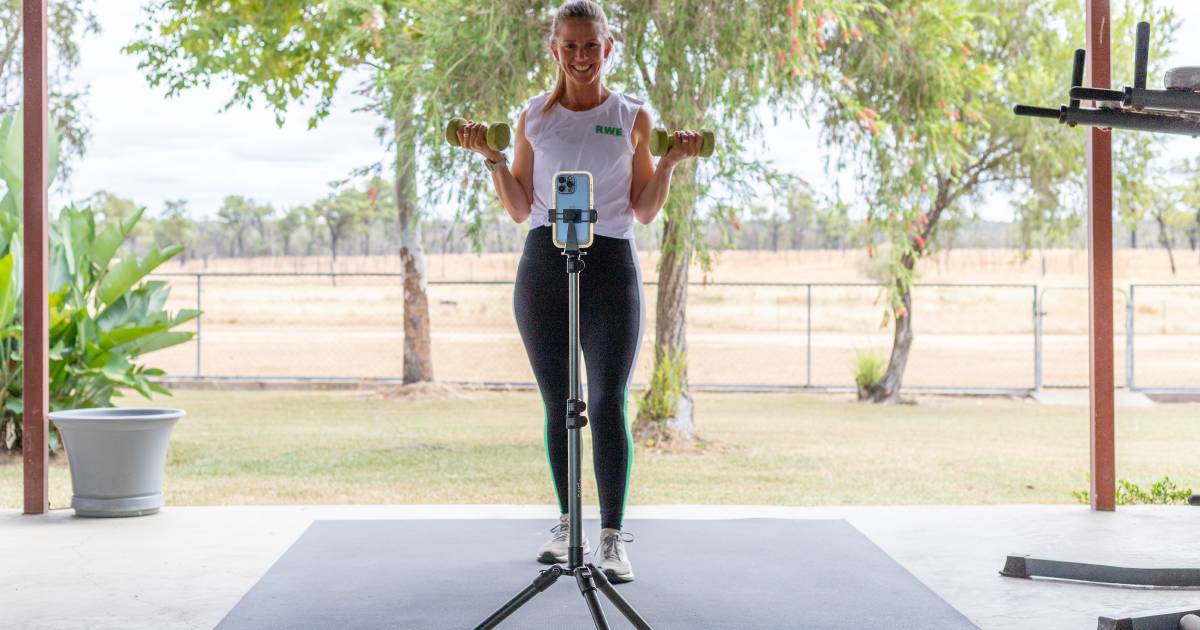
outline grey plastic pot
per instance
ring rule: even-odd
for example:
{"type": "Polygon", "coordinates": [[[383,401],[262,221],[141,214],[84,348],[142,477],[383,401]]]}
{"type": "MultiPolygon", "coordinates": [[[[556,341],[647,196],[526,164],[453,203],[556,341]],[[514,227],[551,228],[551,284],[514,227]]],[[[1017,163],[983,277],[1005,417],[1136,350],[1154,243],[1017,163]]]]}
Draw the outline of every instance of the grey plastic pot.
{"type": "Polygon", "coordinates": [[[77,516],[98,517],[122,517],[155,514],[164,503],[162,483],[170,432],[175,423],[185,414],[184,410],[165,408],[93,408],[51,412],[49,416],[62,434],[70,465],[73,494],[71,505],[77,516]]]}

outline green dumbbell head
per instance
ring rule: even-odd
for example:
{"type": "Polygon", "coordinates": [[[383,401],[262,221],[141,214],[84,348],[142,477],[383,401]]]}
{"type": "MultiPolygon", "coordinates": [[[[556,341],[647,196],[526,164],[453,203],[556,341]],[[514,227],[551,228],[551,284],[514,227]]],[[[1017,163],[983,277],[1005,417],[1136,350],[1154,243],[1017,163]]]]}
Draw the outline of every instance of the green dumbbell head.
{"type": "Polygon", "coordinates": [[[506,149],[510,145],[511,137],[511,131],[508,124],[501,122],[493,122],[487,127],[486,136],[486,141],[490,148],[499,151],[506,149]]]}
{"type": "MultiPolygon", "coordinates": [[[[666,154],[674,143],[674,134],[661,128],[654,128],[650,138],[650,151],[653,156],[662,156],[666,154]]],[[[707,158],[711,156],[715,147],[715,136],[713,131],[705,129],[701,130],[702,140],[701,150],[698,156],[707,158]]]]}
{"type": "MultiPolygon", "coordinates": [[[[511,140],[511,129],[506,123],[495,122],[485,126],[485,137],[488,147],[496,151],[501,151],[507,148],[511,140]]],[[[446,126],[446,139],[451,146],[460,146],[457,135],[458,130],[468,122],[462,118],[452,118],[446,126]]]]}

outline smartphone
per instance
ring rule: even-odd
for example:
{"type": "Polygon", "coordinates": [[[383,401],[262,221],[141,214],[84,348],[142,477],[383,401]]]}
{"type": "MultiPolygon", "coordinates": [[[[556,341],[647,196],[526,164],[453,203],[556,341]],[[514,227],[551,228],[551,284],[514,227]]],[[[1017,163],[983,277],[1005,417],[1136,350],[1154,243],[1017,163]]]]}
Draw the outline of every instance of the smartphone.
{"type": "Polygon", "coordinates": [[[591,246],[593,239],[593,228],[595,220],[594,203],[591,173],[584,171],[560,171],[554,175],[552,208],[560,212],[553,224],[553,234],[552,239],[556,247],[566,248],[569,240],[569,228],[574,226],[578,247],[582,249],[591,246]],[[573,223],[563,220],[562,212],[572,210],[585,211],[585,221],[577,223],[573,223]]]}

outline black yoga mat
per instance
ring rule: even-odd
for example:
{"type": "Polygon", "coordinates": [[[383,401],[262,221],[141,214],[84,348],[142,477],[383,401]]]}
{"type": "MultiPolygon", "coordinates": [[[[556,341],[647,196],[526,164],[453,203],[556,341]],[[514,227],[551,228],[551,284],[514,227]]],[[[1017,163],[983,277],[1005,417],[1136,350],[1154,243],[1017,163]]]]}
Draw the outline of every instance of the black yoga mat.
{"type": "MultiPolygon", "coordinates": [[[[735,519],[731,520],[627,520],[624,529],[637,537],[627,547],[637,580],[615,587],[655,629],[822,628],[953,629],[976,627],[844,520],[735,519]]],[[[551,520],[501,520],[363,520],[314,522],[218,625],[221,630],[266,629],[440,629],[472,628],[531,583],[543,566],[535,561],[537,547],[547,538],[551,520]]],[[[573,576],[565,576],[500,624],[505,629],[594,628],[573,576]]],[[[599,594],[612,628],[630,628],[628,622],[599,594]]],[[[583,523],[594,546],[598,539],[598,522],[583,523]]]]}

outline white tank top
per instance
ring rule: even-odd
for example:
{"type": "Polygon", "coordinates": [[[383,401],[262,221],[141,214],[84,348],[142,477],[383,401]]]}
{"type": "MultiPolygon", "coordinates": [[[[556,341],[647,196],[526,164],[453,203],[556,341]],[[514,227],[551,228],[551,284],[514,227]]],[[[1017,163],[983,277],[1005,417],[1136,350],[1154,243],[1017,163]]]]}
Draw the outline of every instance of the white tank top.
{"type": "Polygon", "coordinates": [[[630,239],[634,237],[631,195],[633,146],[631,136],[636,115],[643,102],[620,93],[611,92],[599,106],[585,111],[571,111],[558,104],[548,112],[541,111],[550,94],[545,93],[530,100],[525,111],[525,134],[532,147],[534,155],[533,186],[530,227],[534,228],[549,225],[547,213],[553,198],[552,192],[553,176],[557,171],[580,170],[592,173],[594,202],[598,217],[593,231],[598,235],[617,238],[630,239]]]}

